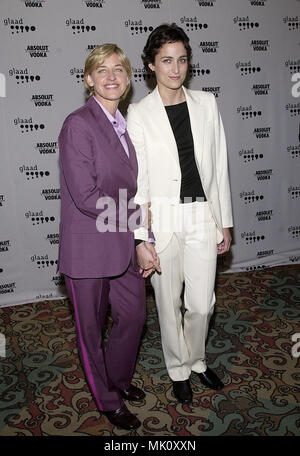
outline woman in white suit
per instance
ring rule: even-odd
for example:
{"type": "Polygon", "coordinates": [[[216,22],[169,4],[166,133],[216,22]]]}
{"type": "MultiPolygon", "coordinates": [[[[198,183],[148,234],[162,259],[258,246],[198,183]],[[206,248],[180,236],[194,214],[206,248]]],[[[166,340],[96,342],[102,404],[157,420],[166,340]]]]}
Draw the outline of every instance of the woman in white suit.
{"type": "MultiPolygon", "coordinates": [[[[145,67],[155,74],[157,85],[153,92],[138,102],[129,106],[127,122],[129,134],[136,150],[139,169],[136,203],[143,204],[151,203],[152,219],[152,228],[155,238],[157,252],[160,258],[161,274],[154,274],[151,280],[154,290],[160,325],[163,351],[169,375],[173,382],[173,392],[178,401],[185,403],[192,401],[192,392],[189,380],[192,371],[196,372],[204,385],[213,389],[220,389],[225,385],[205,363],[205,343],[210,318],[214,309],[215,299],[214,289],[217,255],[229,251],[231,239],[232,214],[227,164],[226,142],[222,122],[214,96],[210,93],[185,89],[183,85],[187,75],[191,54],[189,39],[183,30],[175,24],[163,24],[155,29],[148,38],[142,57],[145,67]],[[183,317],[181,310],[181,295],[185,283],[184,302],[185,311],[183,317]]],[[[142,227],[136,235],[141,239],[147,240],[148,233],[142,227]]]]}

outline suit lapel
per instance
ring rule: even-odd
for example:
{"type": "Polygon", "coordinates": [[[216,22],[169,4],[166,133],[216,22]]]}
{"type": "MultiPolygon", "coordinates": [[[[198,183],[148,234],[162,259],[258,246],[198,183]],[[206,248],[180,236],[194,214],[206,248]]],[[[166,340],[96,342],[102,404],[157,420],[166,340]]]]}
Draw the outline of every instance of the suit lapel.
{"type": "Polygon", "coordinates": [[[187,89],[183,88],[185,93],[190,120],[192,133],[193,137],[195,158],[199,168],[200,170],[203,156],[203,151],[205,131],[205,127],[204,108],[199,101],[200,100],[195,100],[187,89]]]}
{"type": "Polygon", "coordinates": [[[171,126],[162,100],[157,86],[151,94],[151,106],[150,106],[155,124],[159,128],[156,128],[155,135],[156,137],[159,136],[159,140],[167,146],[167,149],[175,160],[177,165],[180,166],[179,163],[178,151],[177,146],[171,126]]]}
{"type": "MultiPolygon", "coordinates": [[[[121,160],[129,166],[131,165],[130,161],[117,134],[114,129],[109,120],[101,108],[93,98],[92,96],[87,102],[87,103],[92,111],[95,118],[101,129],[101,135],[102,133],[110,144],[112,149],[118,157],[121,160]]],[[[130,147],[129,152],[130,154],[130,147]]]]}

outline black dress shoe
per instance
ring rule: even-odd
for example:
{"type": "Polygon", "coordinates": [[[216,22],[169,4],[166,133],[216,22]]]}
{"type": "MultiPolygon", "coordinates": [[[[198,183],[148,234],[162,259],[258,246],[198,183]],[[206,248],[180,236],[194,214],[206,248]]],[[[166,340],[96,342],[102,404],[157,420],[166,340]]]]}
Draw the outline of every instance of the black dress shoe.
{"type": "Polygon", "coordinates": [[[138,401],[142,401],[145,397],[145,393],[139,388],[138,388],[131,384],[127,390],[120,390],[120,393],[123,399],[127,400],[138,401]]]}
{"type": "Polygon", "coordinates": [[[118,427],[126,430],[130,430],[138,428],[141,424],[141,423],[136,416],[131,413],[127,408],[125,404],[122,407],[116,410],[112,411],[106,411],[102,412],[108,419],[112,424],[118,427]]]}
{"type": "Polygon", "coordinates": [[[179,402],[184,403],[190,403],[192,400],[192,391],[189,380],[186,380],[182,381],[173,381],[173,392],[175,397],[179,402]]]}
{"type": "Polygon", "coordinates": [[[201,373],[197,373],[202,384],[213,390],[221,390],[224,386],[223,382],[219,379],[215,373],[209,368],[207,368],[205,372],[201,373]]]}

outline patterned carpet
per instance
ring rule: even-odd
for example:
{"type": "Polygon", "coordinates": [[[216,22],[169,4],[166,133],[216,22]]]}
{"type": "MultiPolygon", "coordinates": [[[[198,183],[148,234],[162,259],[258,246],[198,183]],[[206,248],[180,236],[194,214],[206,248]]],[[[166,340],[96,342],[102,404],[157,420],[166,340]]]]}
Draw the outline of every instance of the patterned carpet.
{"type": "Polygon", "coordinates": [[[300,350],[291,339],[293,335],[300,332],[300,265],[291,267],[273,268],[250,272],[219,275],[217,281],[217,307],[210,329],[207,346],[208,365],[218,373],[225,383],[225,388],[219,392],[211,391],[200,384],[194,373],[191,378],[194,397],[192,405],[182,405],[175,402],[171,385],[163,361],[157,315],[151,288],[147,284],[147,302],[148,314],[133,381],[146,392],[146,400],[138,405],[131,402],[128,406],[144,423],[138,430],[130,432],[115,428],[97,410],[88,388],[78,357],[74,324],[74,315],[68,300],[49,301],[0,309],[0,332],[6,335],[6,357],[0,358],[0,436],[119,436],[123,435],[179,437],[196,436],[300,436],[300,359],[297,354],[300,350]],[[292,356],[292,345],[296,354],[292,356]]]}

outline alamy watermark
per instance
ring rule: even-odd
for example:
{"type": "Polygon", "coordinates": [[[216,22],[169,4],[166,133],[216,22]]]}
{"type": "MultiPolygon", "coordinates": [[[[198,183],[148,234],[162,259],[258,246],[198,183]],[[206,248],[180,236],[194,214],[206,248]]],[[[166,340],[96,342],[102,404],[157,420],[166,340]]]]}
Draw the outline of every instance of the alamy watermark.
{"type": "Polygon", "coordinates": [[[0,334],[0,357],[5,357],[6,355],[6,342],[5,335],[1,333],[0,334]]]}
{"type": "Polygon", "coordinates": [[[0,73],[0,97],[5,98],[6,96],[6,79],[4,74],[0,73]]]}
{"type": "Polygon", "coordinates": [[[291,90],[292,95],[294,98],[298,98],[300,95],[300,73],[294,73],[291,78],[291,81],[295,83],[292,87],[291,90]]]}
{"type": "Polygon", "coordinates": [[[292,346],[291,353],[293,358],[299,358],[300,356],[300,333],[296,333],[292,335],[292,342],[297,342],[292,346]]]}
{"type": "Polygon", "coordinates": [[[148,203],[143,204],[143,210],[139,205],[135,203],[134,198],[128,198],[127,189],[119,189],[119,194],[117,199],[107,196],[102,196],[97,200],[96,207],[99,211],[96,221],[96,227],[99,233],[110,232],[121,232],[134,231],[141,227],[147,228],[151,224],[154,231],[166,233],[174,231],[179,232],[183,231],[185,225],[201,227],[204,219],[204,207],[198,204],[203,202],[203,198],[197,198],[195,202],[191,197],[184,198],[182,202],[177,198],[159,197],[152,197],[150,210],[153,216],[151,216],[151,223],[148,223],[148,203]]]}

